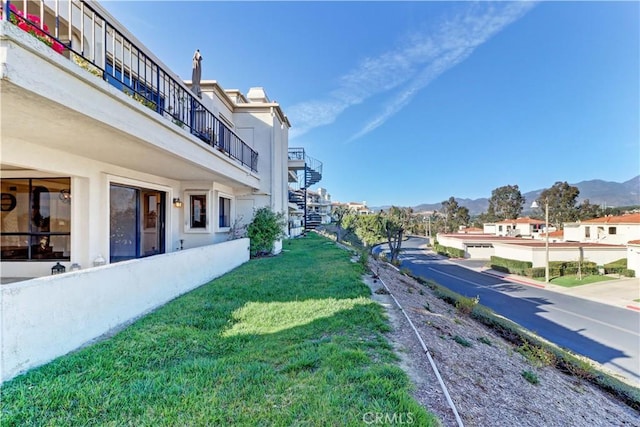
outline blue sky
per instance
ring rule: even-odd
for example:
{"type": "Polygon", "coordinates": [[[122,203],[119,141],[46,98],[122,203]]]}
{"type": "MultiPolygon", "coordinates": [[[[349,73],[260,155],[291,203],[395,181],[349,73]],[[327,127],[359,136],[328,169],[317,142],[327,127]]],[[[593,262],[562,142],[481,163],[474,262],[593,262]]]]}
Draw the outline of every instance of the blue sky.
{"type": "Polygon", "coordinates": [[[453,2],[395,2],[155,1],[107,1],[102,4],[175,73],[190,80],[192,53],[199,48],[203,56],[202,79],[217,80],[225,89],[239,89],[246,93],[251,86],[263,86],[271,99],[279,102],[292,123],[289,146],[304,147],[309,155],[323,162],[323,180],[319,185],[326,188],[334,201],[366,201],[370,206],[391,205],[408,206],[440,202],[452,196],[466,198],[490,197],[493,188],[517,184],[522,192],[551,187],[557,180],[572,183],[592,179],[623,182],[640,174],[640,2],[453,2]]]}

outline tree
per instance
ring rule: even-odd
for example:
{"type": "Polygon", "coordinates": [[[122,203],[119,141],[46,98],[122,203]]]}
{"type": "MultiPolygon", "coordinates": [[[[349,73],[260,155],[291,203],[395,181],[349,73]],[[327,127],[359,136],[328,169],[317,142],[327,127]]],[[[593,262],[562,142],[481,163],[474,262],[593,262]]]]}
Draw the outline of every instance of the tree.
{"type": "Polygon", "coordinates": [[[465,226],[470,222],[470,217],[468,208],[459,206],[459,205],[453,196],[446,201],[442,201],[444,222],[443,232],[448,233],[453,232],[459,229],[460,226],[465,226]]]}
{"type": "Polygon", "coordinates": [[[493,190],[489,202],[487,213],[488,222],[501,221],[507,219],[515,219],[519,217],[524,207],[525,199],[519,189],[518,185],[506,185],[493,190]]]}
{"type": "Polygon", "coordinates": [[[384,236],[382,228],[381,214],[379,213],[375,215],[363,215],[357,216],[356,226],[355,227],[355,233],[365,247],[367,247],[370,252],[374,245],[378,244],[383,240],[384,236]]]}
{"type": "Polygon", "coordinates": [[[276,213],[272,211],[270,207],[263,207],[256,210],[252,221],[247,228],[247,234],[250,239],[250,253],[252,257],[267,255],[272,253],[274,244],[279,239],[284,237],[285,217],[283,213],[276,213]]]}
{"type": "Polygon", "coordinates": [[[336,231],[336,238],[338,242],[341,242],[346,235],[350,231],[344,227],[344,221],[345,217],[351,213],[351,209],[345,205],[339,205],[334,207],[332,211],[332,216],[335,222],[337,230],[336,231]]]}
{"type": "Polygon", "coordinates": [[[598,218],[604,216],[603,211],[599,205],[591,204],[589,200],[585,199],[578,207],[578,219],[583,220],[598,218]]]}
{"type": "Polygon", "coordinates": [[[382,228],[388,244],[390,252],[390,261],[392,264],[397,261],[401,248],[403,238],[412,221],[413,212],[411,208],[401,208],[393,206],[385,213],[381,212],[381,218],[382,228]]]}
{"type": "Polygon", "coordinates": [[[548,203],[549,225],[554,226],[558,229],[562,229],[564,222],[571,222],[577,220],[578,216],[578,209],[576,206],[576,202],[579,192],[578,188],[570,185],[566,182],[556,182],[551,188],[543,190],[537,200],[538,205],[540,206],[544,214],[545,203],[548,203]]]}

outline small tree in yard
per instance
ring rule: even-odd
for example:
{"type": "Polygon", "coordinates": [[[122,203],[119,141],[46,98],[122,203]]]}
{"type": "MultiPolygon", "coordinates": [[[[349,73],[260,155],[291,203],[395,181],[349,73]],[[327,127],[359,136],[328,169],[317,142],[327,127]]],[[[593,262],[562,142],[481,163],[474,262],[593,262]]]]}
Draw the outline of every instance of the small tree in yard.
{"type": "Polygon", "coordinates": [[[336,238],[338,242],[341,242],[346,235],[351,231],[352,231],[353,221],[349,222],[344,220],[351,214],[350,208],[344,205],[339,205],[332,209],[332,216],[336,226],[336,238]]]}
{"type": "Polygon", "coordinates": [[[410,224],[413,212],[411,208],[401,208],[393,206],[386,212],[382,214],[381,218],[383,231],[386,238],[390,251],[390,261],[392,264],[398,261],[398,257],[400,253],[403,237],[410,224]]]}
{"type": "Polygon", "coordinates": [[[252,257],[268,255],[272,253],[274,244],[277,240],[285,236],[284,230],[285,222],[285,217],[283,213],[275,213],[268,207],[263,207],[256,210],[252,221],[247,228],[247,234],[250,239],[250,253],[252,257]]]}

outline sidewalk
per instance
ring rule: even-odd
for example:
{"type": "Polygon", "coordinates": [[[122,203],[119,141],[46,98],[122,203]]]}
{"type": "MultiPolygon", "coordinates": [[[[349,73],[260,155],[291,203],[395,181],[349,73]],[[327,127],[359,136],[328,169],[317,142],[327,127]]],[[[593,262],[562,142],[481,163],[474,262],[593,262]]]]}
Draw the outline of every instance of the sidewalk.
{"type": "Polygon", "coordinates": [[[479,269],[480,272],[507,280],[513,282],[573,296],[628,309],[640,311],[640,302],[634,300],[640,299],[640,278],[625,278],[571,287],[565,287],[538,281],[525,277],[500,272],[490,269],[479,269]]]}

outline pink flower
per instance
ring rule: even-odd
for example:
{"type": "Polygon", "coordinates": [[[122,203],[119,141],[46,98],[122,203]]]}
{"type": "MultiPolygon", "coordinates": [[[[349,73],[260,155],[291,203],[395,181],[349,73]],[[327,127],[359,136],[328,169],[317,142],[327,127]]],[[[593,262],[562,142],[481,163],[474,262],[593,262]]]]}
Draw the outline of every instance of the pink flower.
{"type": "Polygon", "coordinates": [[[62,44],[56,41],[53,41],[52,48],[55,51],[60,54],[61,54],[64,52],[65,46],[62,44]]]}
{"type": "Polygon", "coordinates": [[[10,11],[11,11],[20,16],[23,16],[22,11],[18,9],[17,8],[14,4],[10,4],[10,11]]]}
{"type": "Polygon", "coordinates": [[[10,4],[10,11],[14,13],[11,17],[11,21],[24,31],[34,36],[49,46],[58,53],[62,54],[66,46],[58,42],[48,35],[49,28],[46,24],[42,25],[40,18],[37,15],[27,14],[27,18],[29,22],[25,21],[23,13],[14,4],[10,4]]]}
{"type": "Polygon", "coordinates": [[[38,16],[30,14],[27,14],[27,19],[32,22],[38,25],[39,27],[40,23],[40,19],[38,16]]]}

